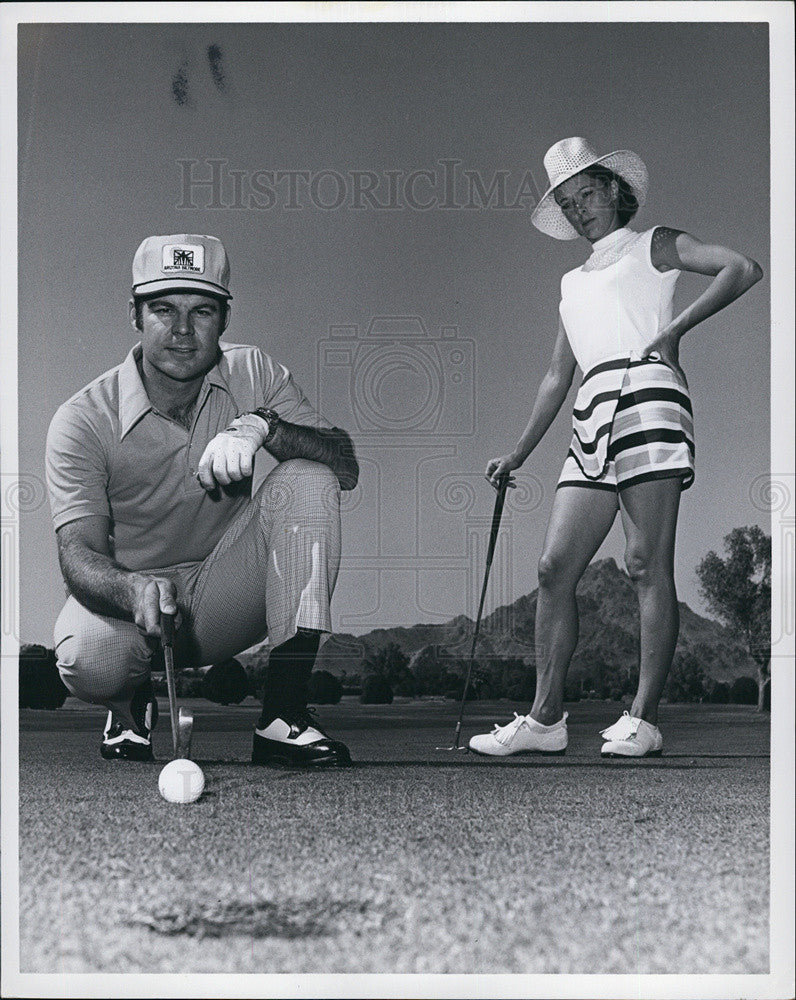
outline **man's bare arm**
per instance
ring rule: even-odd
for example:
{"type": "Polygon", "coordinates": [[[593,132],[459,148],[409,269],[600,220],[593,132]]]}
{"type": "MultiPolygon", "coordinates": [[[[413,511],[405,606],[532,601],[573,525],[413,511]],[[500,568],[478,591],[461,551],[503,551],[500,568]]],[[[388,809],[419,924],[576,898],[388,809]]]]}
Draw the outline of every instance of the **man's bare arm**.
{"type": "Polygon", "coordinates": [[[336,476],[343,490],[353,490],[357,484],[359,469],[350,436],[340,428],[320,429],[291,423],[279,419],[272,428],[265,417],[257,413],[248,413],[240,416],[225,430],[215,436],[207,445],[198,465],[197,476],[202,486],[210,492],[218,485],[226,486],[252,475],[257,452],[264,446],[280,463],[292,459],[306,459],[327,465],[336,476]]]}
{"type": "Polygon", "coordinates": [[[62,573],[72,595],[87,609],[99,614],[134,622],[148,635],[160,637],[160,613],[173,614],[177,613],[176,594],[173,582],[165,578],[130,571],[111,558],[108,538],[109,520],[104,516],[90,516],[68,523],[57,530],[56,536],[62,573]]]}
{"type": "Polygon", "coordinates": [[[353,490],[358,483],[359,468],[352,441],[346,431],[339,428],[320,429],[294,424],[280,420],[273,437],[265,447],[279,462],[294,458],[303,458],[327,465],[335,474],[343,490],[353,490]]]}

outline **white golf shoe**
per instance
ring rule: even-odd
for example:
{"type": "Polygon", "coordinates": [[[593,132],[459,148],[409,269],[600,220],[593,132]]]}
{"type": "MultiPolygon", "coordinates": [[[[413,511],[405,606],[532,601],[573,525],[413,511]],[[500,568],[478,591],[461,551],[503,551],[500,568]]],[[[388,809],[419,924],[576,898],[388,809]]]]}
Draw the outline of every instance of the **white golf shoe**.
{"type": "Polygon", "coordinates": [[[619,757],[633,757],[660,756],[663,744],[662,734],[658,728],[643,720],[632,716],[626,710],[617,723],[601,732],[604,742],[601,750],[602,756],[619,757]]]}
{"type": "Polygon", "coordinates": [[[563,755],[567,746],[568,740],[566,723],[567,713],[565,712],[562,719],[553,725],[545,727],[529,716],[522,716],[514,712],[514,719],[503,727],[496,724],[492,732],[471,737],[468,748],[477,753],[489,756],[505,756],[517,754],[538,754],[563,755]]]}

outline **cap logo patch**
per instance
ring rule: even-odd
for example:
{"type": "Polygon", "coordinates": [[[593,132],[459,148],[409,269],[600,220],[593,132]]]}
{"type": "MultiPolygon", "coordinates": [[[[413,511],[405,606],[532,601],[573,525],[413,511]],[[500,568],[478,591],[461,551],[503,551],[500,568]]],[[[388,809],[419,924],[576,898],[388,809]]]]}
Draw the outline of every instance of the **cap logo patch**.
{"type": "Polygon", "coordinates": [[[204,245],[177,245],[171,244],[163,246],[162,257],[162,269],[163,273],[180,272],[188,272],[200,274],[204,272],[204,245]]]}

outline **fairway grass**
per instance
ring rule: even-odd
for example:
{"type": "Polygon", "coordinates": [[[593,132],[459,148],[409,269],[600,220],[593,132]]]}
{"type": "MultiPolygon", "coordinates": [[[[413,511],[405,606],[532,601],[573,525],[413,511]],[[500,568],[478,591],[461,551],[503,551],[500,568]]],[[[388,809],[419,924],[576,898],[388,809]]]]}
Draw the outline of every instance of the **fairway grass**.
{"type": "MultiPolygon", "coordinates": [[[[434,746],[450,744],[457,712],[454,703],[432,700],[371,707],[348,701],[320,712],[331,733],[349,743],[356,766],[327,773],[285,772],[248,766],[251,731],[257,712],[254,702],[226,710],[197,699],[194,756],[207,774],[206,794],[192,806],[169,805],[157,795],[157,776],[169,753],[167,716],[156,731],[156,765],[102,762],[98,750],[103,713],[70,700],[58,713],[22,711],[20,794],[21,972],[179,972],[764,973],[768,971],[768,718],[741,706],[664,706],[664,757],[653,761],[602,761],[597,731],[615,720],[623,706],[583,702],[570,707],[570,745],[565,757],[489,760],[466,753],[435,752],[434,746]]],[[[468,705],[464,735],[487,729],[522,706],[481,702],[468,705]]]]}

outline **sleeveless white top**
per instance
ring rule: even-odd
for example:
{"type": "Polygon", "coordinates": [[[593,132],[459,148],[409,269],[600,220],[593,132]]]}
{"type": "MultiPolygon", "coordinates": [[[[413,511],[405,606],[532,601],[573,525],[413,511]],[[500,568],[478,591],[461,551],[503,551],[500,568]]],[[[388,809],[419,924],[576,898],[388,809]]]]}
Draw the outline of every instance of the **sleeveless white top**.
{"type": "Polygon", "coordinates": [[[592,245],[592,254],[585,264],[566,273],[561,280],[561,301],[559,310],[572,351],[582,372],[586,373],[596,365],[608,359],[639,355],[672,318],[674,287],[680,271],[676,270],[660,272],[653,266],[650,254],[654,227],[642,233],[625,228],[614,231],[592,245]]]}

